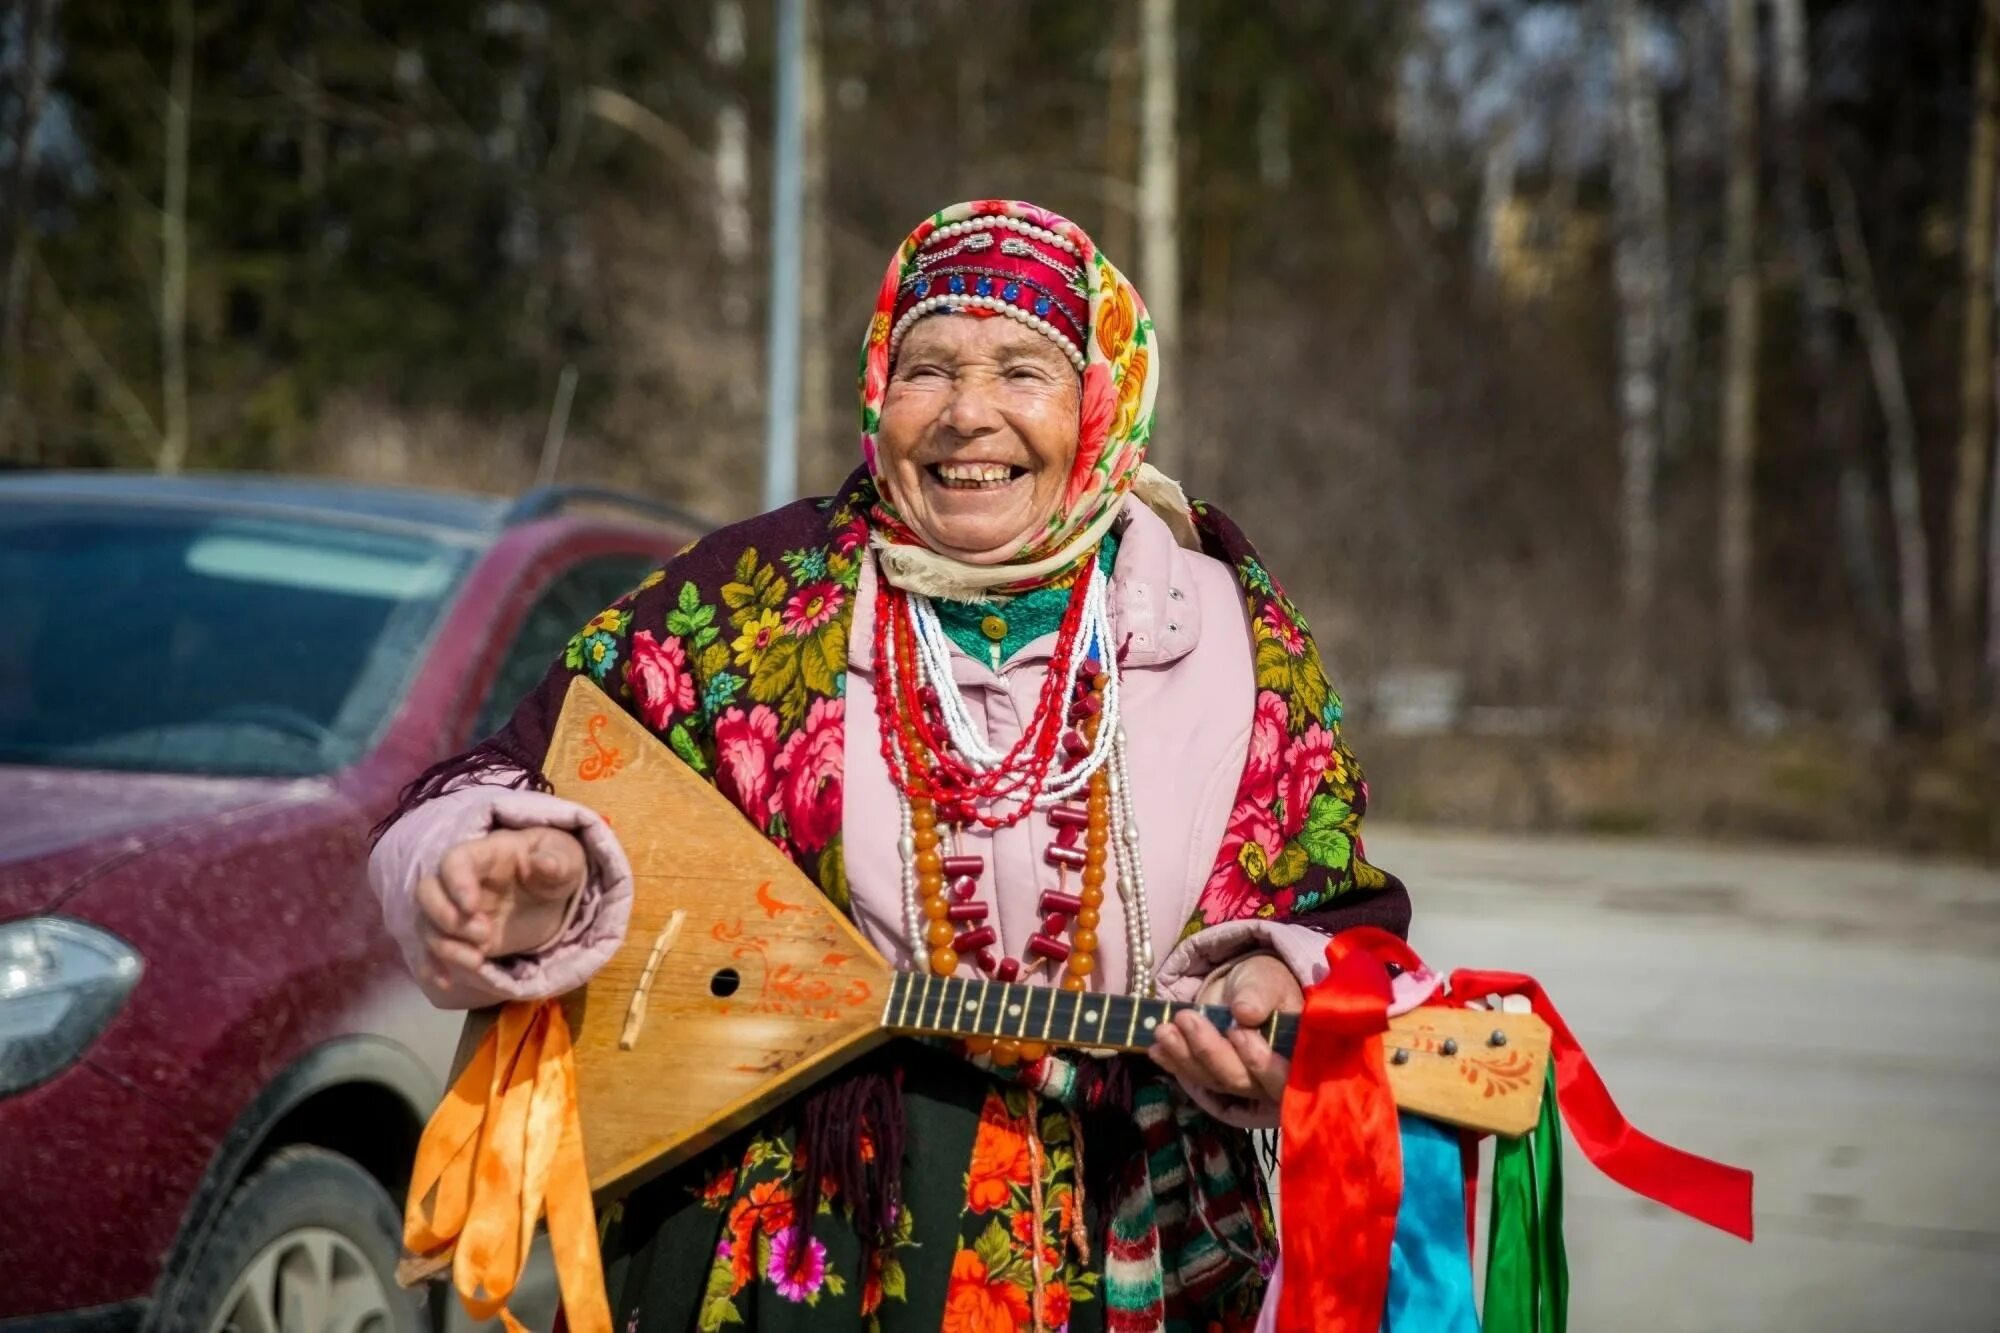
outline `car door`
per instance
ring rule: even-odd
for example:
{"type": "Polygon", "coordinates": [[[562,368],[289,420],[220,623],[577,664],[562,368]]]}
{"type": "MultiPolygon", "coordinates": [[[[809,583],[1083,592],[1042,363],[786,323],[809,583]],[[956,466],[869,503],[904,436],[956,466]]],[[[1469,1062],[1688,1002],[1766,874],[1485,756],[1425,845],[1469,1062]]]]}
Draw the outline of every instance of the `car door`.
{"type": "Polygon", "coordinates": [[[459,738],[461,748],[500,729],[524,696],[533,690],[579,628],[593,616],[632,589],[665,559],[665,554],[618,552],[582,557],[556,573],[535,596],[501,654],[498,664],[480,699],[466,734],[459,738]]]}

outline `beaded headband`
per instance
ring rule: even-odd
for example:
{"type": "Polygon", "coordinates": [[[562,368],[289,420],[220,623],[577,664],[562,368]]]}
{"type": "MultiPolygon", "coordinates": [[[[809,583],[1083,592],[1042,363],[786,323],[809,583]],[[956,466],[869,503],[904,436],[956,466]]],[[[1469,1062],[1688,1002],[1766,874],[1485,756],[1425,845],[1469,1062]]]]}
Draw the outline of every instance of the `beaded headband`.
{"type": "Polygon", "coordinates": [[[1081,375],[1087,362],[1082,348],[1088,334],[1088,287],[1077,246],[1061,235],[1016,217],[987,214],[937,228],[917,252],[914,265],[899,284],[888,344],[892,363],[907,330],[927,315],[948,311],[980,312],[1007,316],[1053,340],[1081,375]]]}

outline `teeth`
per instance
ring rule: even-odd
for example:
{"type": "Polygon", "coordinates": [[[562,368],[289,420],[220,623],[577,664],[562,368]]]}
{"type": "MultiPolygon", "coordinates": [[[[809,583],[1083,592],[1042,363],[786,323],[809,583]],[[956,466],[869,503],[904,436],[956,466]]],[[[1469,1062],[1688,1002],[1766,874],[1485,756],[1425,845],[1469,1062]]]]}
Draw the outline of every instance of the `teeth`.
{"type": "Polygon", "coordinates": [[[962,484],[980,484],[1007,481],[1012,473],[1008,465],[989,463],[946,463],[938,466],[940,478],[949,483],[962,484]]]}

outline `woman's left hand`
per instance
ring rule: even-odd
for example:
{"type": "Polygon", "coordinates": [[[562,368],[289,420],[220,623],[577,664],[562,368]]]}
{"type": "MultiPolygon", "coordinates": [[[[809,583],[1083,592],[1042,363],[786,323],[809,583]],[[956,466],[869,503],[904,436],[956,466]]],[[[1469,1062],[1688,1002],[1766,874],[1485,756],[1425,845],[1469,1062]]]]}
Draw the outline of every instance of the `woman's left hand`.
{"type": "Polygon", "coordinates": [[[1157,1033],[1149,1053],[1154,1062],[1173,1075],[1202,1109],[1239,1129],[1275,1127],[1290,1062],[1274,1053],[1257,1030],[1275,1012],[1301,1010],[1304,992],[1288,965],[1272,955],[1253,955],[1230,968],[1214,994],[1203,993],[1202,1002],[1229,1007],[1236,1024],[1226,1035],[1197,1010],[1185,1010],[1157,1033]]]}

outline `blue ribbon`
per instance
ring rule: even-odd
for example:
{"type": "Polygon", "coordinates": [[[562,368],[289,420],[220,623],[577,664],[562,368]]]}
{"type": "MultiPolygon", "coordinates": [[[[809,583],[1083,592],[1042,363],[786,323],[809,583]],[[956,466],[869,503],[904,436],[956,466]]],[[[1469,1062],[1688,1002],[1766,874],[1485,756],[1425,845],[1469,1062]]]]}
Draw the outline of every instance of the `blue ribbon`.
{"type": "Polygon", "coordinates": [[[1479,1333],[1467,1240],[1463,1169],[1457,1131],[1421,1116],[1400,1115],[1404,1186],[1392,1245],[1390,1278],[1382,1326],[1383,1333],[1479,1333]]]}

